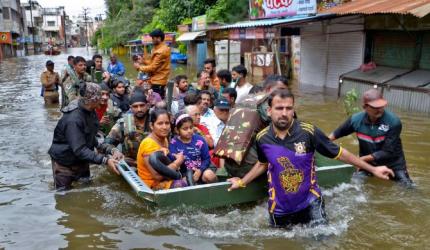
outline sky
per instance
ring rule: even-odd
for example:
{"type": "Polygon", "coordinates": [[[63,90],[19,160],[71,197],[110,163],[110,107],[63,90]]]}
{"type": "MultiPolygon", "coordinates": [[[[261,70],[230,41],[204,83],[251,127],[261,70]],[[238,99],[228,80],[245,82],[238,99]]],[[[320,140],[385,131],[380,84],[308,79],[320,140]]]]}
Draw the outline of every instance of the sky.
{"type": "MultiPolygon", "coordinates": [[[[66,15],[73,16],[77,16],[82,13],[83,8],[90,8],[90,17],[94,17],[99,14],[104,14],[106,10],[105,1],[103,0],[36,0],[43,8],[53,7],[64,6],[65,8],[66,15]]],[[[21,0],[21,2],[28,2],[28,0],[21,0]]],[[[105,14],[102,19],[106,18],[105,14]]]]}

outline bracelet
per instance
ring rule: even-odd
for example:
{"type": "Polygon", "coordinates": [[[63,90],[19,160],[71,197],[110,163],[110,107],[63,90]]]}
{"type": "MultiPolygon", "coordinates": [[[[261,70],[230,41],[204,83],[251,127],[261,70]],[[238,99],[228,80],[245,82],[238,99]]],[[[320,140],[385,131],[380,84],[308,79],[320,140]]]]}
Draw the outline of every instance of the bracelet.
{"type": "Polygon", "coordinates": [[[241,188],[245,188],[246,186],[241,178],[240,180],[239,178],[238,182],[238,186],[241,188]]]}

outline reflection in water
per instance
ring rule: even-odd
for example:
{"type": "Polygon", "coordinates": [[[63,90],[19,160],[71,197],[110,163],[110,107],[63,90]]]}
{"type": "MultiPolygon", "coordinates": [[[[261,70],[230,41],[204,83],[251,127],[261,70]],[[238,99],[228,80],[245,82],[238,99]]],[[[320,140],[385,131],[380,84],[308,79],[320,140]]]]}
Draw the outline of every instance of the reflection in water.
{"type": "MultiPolygon", "coordinates": [[[[83,186],[66,193],[55,193],[52,189],[52,177],[50,160],[47,151],[51,143],[53,130],[61,114],[56,106],[45,107],[41,97],[39,77],[48,58],[54,61],[57,72],[62,69],[69,54],[62,54],[56,57],[48,57],[43,55],[9,59],[0,63],[0,238],[0,247],[20,249],[56,249],[60,248],[85,249],[91,247],[128,249],[133,248],[176,249],[264,249],[342,248],[355,249],[378,248],[424,248],[430,245],[428,236],[430,201],[430,174],[426,168],[429,162],[430,140],[430,118],[418,114],[397,112],[403,121],[402,139],[411,176],[418,185],[417,191],[405,190],[393,183],[370,179],[366,184],[350,183],[323,191],[326,201],[326,210],[330,221],[329,225],[316,228],[297,226],[290,230],[273,229],[268,226],[266,205],[264,201],[254,204],[209,210],[200,210],[181,207],[171,211],[150,210],[131,190],[121,178],[110,173],[103,167],[92,167],[94,183],[89,186],[83,186]]],[[[309,87],[298,88],[296,83],[292,88],[297,97],[297,108],[300,119],[311,122],[320,127],[327,133],[336,128],[346,117],[333,91],[321,90],[309,91],[309,87]]],[[[338,141],[345,147],[354,152],[358,151],[354,135],[338,141]]],[[[126,64],[128,77],[133,78],[136,74],[127,58],[119,58],[126,64]]],[[[91,55],[84,50],[68,50],[72,55],[83,55],[88,59],[91,55]]],[[[172,75],[188,71],[182,66],[178,66],[172,75]]],[[[195,71],[190,77],[195,79],[195,71]]]]}

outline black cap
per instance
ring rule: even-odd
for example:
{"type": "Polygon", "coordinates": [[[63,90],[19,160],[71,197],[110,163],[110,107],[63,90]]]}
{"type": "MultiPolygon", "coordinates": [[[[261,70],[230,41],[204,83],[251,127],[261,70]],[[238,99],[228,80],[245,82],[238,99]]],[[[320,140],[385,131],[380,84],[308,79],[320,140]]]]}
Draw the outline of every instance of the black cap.
{"type": "Polygon", "coordinates": [[[227,99],[223,98],[219,98],[221,99],[217,99],[214,106],[220,109],[231,109],[230,104],[227,99]]]}
{"type": "Polygon", "coordinates": [[[156,29],[154,30],[150,33],[151,38],[152,37],[159,37],[164,38],[165,34],[164,33],[161,29],[156,29]]]}
{"type": "Polygon", "coordinates": [[[135,90],[131,95],[129,101],[130,99],[130,105],[131,105],[137,102],[142,102],[147,103],[147,101],[146,97],[143,92],[139,90],[135,90]]]}
{"type": "Polygon", "coordinates": [[[46,66],[54,65],[54,62],[50,60],[49,59],[46,63],[46,66]]]}

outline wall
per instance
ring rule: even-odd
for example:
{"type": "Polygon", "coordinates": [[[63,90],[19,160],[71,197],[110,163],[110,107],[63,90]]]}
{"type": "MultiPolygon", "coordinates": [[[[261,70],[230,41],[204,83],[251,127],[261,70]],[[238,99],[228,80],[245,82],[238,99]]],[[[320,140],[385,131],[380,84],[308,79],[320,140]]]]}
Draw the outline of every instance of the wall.
{"type": "Polygon", "coordinates": [[[321,87],[338,88],[338,80],[340,75],[358,68],[362,64],[364,56],[364,43],[365,39],[364,30],[364,18],[353,16],[345,17],[311,23],[301,26],[301,48],[300,83],[307,85],[313,85],[321,87]]]}

